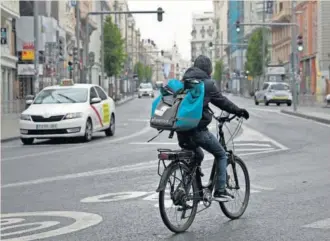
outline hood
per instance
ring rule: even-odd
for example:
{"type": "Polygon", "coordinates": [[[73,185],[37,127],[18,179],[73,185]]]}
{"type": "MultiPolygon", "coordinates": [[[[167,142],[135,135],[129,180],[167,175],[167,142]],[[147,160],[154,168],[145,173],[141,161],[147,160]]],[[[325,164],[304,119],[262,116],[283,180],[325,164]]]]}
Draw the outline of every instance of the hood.
{"type": "Polygon", "coordinates": [[[68,113],[79,112],[84,112],[86,105],[86,103],[76,103],[74,104],[33,104],[28,107],[23,113],[25,114],[32,115],[41,115],[45,114],[56,115],[64,115],[68,113]]]}
{"type": "Polygon", "coordinates": [[[202,80],[206,79],[210,79],[210,75],[209,77],[208,74],[202,70],[196,67],[191,67],[184,73],[183,80],[188,79],[194,78],[197,79],[202,80]]]}

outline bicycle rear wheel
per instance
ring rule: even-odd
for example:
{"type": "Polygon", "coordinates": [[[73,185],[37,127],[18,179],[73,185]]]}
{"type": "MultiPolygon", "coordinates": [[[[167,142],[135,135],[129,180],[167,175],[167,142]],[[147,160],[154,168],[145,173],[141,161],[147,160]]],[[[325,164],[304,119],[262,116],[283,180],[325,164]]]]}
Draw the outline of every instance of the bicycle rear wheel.
{"type": "Polygon", "coordinates": [[[179,163],[169,167],[168,169],[164,171],[163,175],[166,175],[166,185],[165,190],[159,192],[159,208],[161,217],[164,223],[168,229],[175,233],[180,233],[186,231],[190,227],[194,220],[195,216],[197,212],[198,205],[198,201],[197,197],[198,189],[195,179],[191,182],[190,181],[191,176],[190,169],[183,163],[179,163]],[[186,220],[182,225],[178,224],[178,220],[176,217],[176,223],[170,220],[169,216],[167,212],[173,206],[175,210],[175,214],[179,214],[180,218],[186,220]],[[165,191],[169,183],[170,185],[170,191],[165,191]],[[184,177],[181,180],[178,179],[178,176],[184,177]],[[191,183],[189,188],[187,184],[191,183]],[[190,212],[189,216],[186,215],[190,212]]]}
{"type": "Polygon", "coordinates": [[[234,196],[234,200],[227,202],[220,202],[220,207],[225,216],[232,220],[240,218],[244,213],[247,207],[249,202],[250,192],[250,182],[248,170],[244,162],[237,156],[233,156],[233,162],[235,163],[230,163],[227,168],[227,185],[227,189],[230,194],[234,196]],[[238,211],[231,211],[230,208],[241,196],[238,193],[238,191],[245,191],[244,197],[242,202],[238,206],[238,211]],[[243,177],[239,176],[237,171],[239,167],[243,172],[243,177]],[[233,174],[228,174],[228,172],[231,168],[233,174]],[[235,180],[235,178],[235,174],[238,180],[238,185],[235,180]],[[243,183],[244,180],[244,185],[243,183]]]}

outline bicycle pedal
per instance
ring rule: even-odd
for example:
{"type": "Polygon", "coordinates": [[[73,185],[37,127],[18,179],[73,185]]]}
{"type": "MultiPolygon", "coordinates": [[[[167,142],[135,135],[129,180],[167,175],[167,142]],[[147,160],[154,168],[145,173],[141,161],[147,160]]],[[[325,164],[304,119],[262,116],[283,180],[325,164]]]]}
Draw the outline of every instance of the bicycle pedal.
{"type": "Polygon", "coordinates": [[[177,211],[181,211],[179,212],[184,211],[190,209],[192,209],[192,206],[188,205],[185,206],[187,207],[178,207],[177,211]]]}

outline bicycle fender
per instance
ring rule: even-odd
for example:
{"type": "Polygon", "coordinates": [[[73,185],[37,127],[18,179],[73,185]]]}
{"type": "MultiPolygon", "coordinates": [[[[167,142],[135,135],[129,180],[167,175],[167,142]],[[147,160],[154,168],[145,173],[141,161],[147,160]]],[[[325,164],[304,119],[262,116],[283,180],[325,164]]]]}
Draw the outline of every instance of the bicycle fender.
{"type": "Polygon", "coordinates": [[[166,186],[166,183],[169,173],[171,173],[172,169],[178,165],[182,165],[184,163],[180,163],[176,162],[174,163],[172,163],[168,166],[166,168],[163,173],[159,182],[158,189],[157,187],[156,192],[164,191],[166,186]]]}

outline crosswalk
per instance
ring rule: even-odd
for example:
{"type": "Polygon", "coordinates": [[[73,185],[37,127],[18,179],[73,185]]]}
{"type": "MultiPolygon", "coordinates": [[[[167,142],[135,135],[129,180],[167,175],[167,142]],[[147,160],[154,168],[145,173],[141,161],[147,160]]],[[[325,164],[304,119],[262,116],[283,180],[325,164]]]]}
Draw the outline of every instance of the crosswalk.
{"type": "MultiPolygon", "coordinates": [[[[281,151],[288,150],[288,148],[280,143],[265,135],[245,125],[242,128],[242,133],[231,142],[227,143],[228,149],[233,150],[236,154],[245,156],[247,155],[251,155],[267,153],[276,152],[281,151]]],[[[177,142],[176,137],[170,140],[166,139],[164,142],[164,136],[161,141],[143,142],[132,142],[128,144],[138,146],[152,146],[173,148],[174,149],[179,148],[177,142]]]]}

